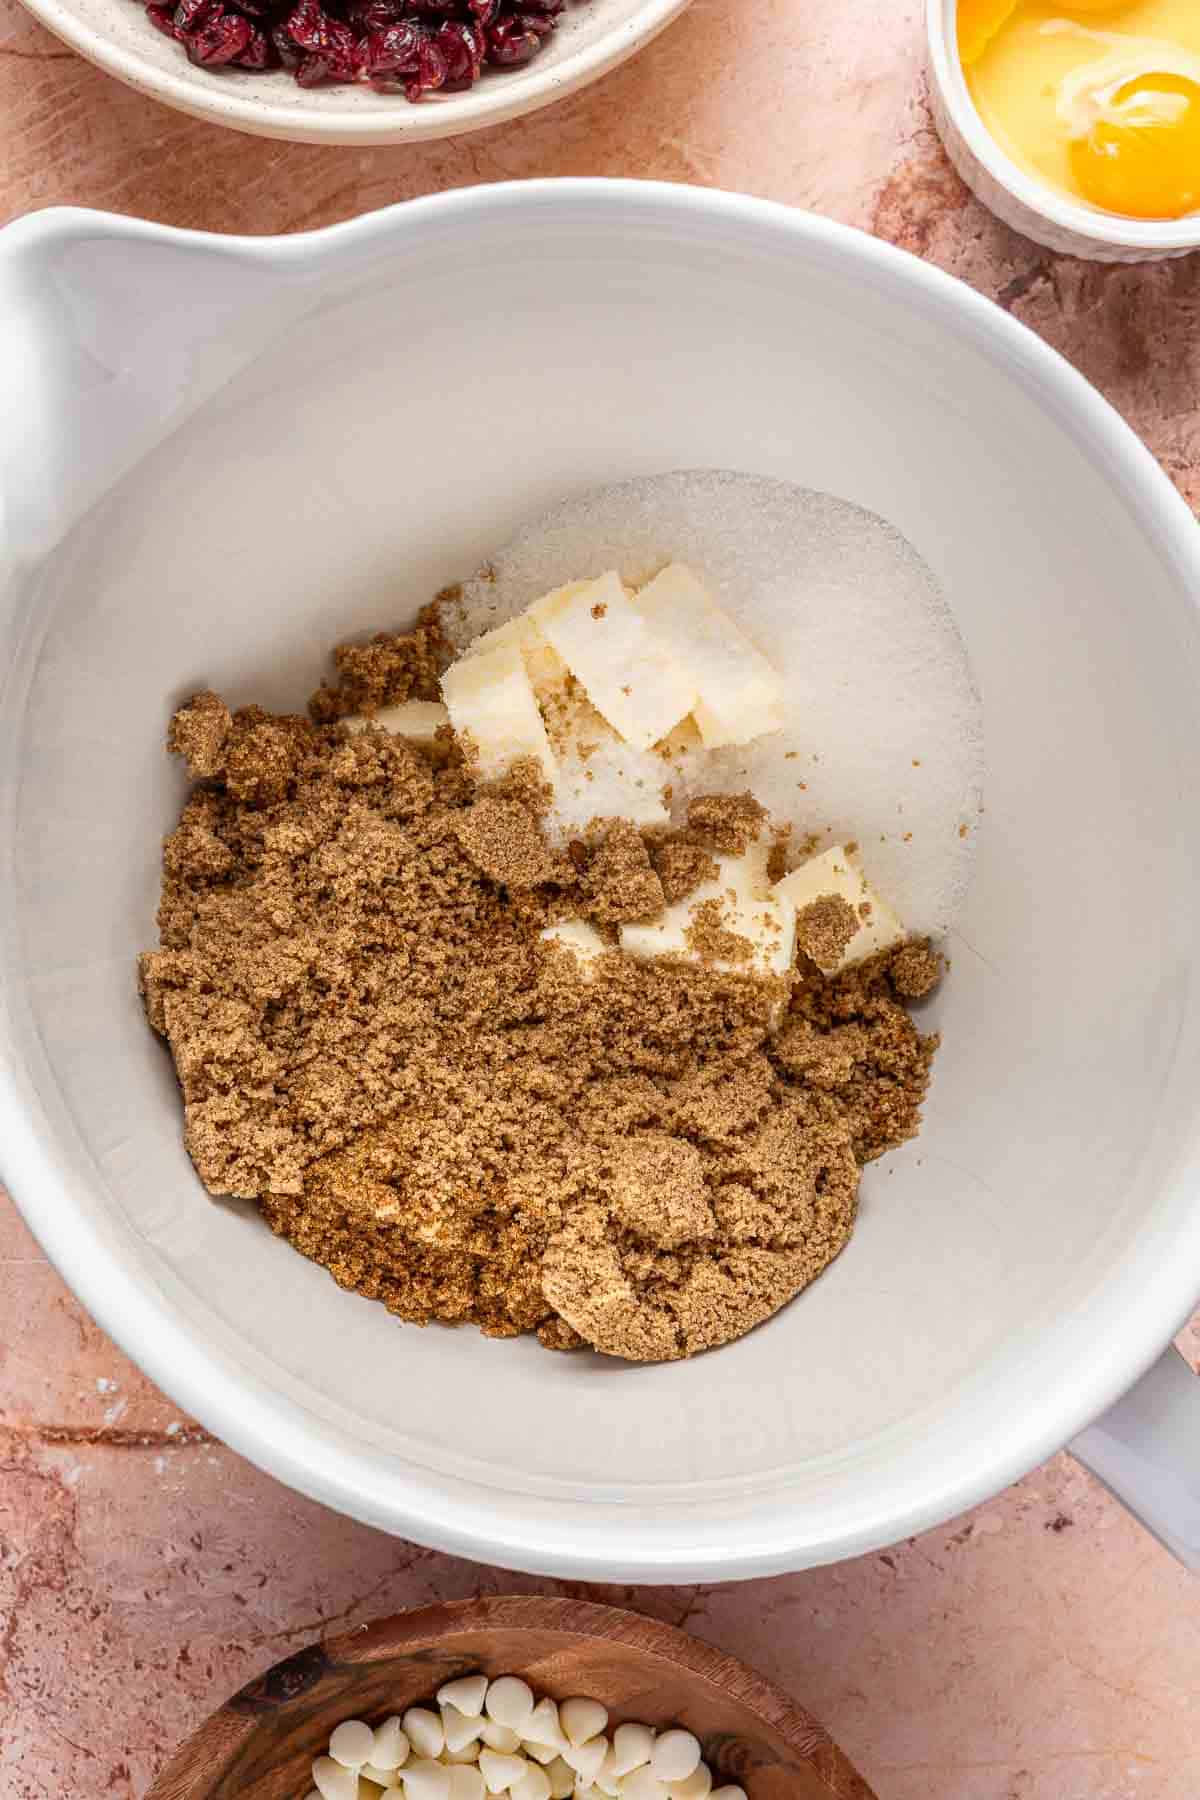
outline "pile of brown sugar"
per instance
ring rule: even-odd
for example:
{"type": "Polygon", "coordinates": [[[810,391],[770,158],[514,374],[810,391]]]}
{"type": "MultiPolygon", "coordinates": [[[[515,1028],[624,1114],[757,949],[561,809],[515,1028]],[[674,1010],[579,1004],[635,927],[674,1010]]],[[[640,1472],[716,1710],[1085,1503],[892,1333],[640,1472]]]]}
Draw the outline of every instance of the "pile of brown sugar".
{"type": "Polygon", "coordinates": [[[437,634],[428,627],[338,655],[342,684],[315,697],[310,717],[229,711],[216,695],[200,694],[172,720],[169,747],[183,755],[197,784],[164,848],[159,948],[140,959],[148,1019],[170,1044],[183,1094],[187,1148],[209,1192],[254,1197],[270,1227],[351,1287],[414,1323],[470,1321],[492,1336],[534,1331],[551,1348],[587,1344],[632,1360],[676,1358],[731,1340],[769,1316],[829,1265],[852,1231],[861,1165],[916,1133],[936,1040],[918,1033],[907,1008],[937,983],[940,960],[916,943],[830,979],[804,958],[778,1023],[779,985],[681,962],[638,963],[615,952],[585,967],[539,933],[558,921],[587,918],[615,945],[615,926],[682,897],[712,872],[711,854],[756,828],[749,798],[697,801],[684,833],[646,833],[612,820],[561,852],[542,838],[539,785],[521,770],[503,788],[479,789],[449,732],[427,753],[377,728],[350,735],[338,716],[436,692],[437,634]]]}

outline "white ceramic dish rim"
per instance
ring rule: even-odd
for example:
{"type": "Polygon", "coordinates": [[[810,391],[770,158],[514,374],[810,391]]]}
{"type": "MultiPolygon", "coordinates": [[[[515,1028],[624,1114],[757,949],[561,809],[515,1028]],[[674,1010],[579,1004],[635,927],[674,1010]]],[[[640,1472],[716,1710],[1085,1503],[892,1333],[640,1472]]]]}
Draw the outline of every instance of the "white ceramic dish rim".
{"type": "Polygon", "coordinates": [[[150,59],[127,51],[80,18],[64,0],[22,0],[22,4],[53,34],[106,73],[147,96],[192,116],[247,133],[295,142],[354,144],[428,141],[477,131],[533,112],[582,89],[633,56],[690,4],[690,0],[645,0],[636,16],[616,25],[602,37],[552,62],[537,58],[523,69],[494,73],[465,92],[412,104],[400,97],[389,97],[377,112],[348,107],[317,110],[300,99],[266,109],[250,95],[241,96],[231,81],[216,81],[210,102],[185,75],[157,68],[150,59]]]}
{"type": "MultiPolygon", "coordinates": [[[[393,1459],[344,1445],[314,1415],[229,1365],[135,1276],[73,1200],[69,1160],[53,1141],[29,1058],[29,1027],[16,1029],[20,995],[0,984],[0,1141],[6,1178],[40,1242],[96,1319],[178,1403],[236,1450],[293,1487],[351,1516],[443,1550],[538,1573],[655,1582],[749,1578],[865,1553],[937,1524],[992,1495],[1059,1448],[1113,1403],[1155,1360],[1193,1308],[1200,1255],[1200,1146],[1193,1149],[1167,1190],[1172,1222],[1158,1226],[1081,1310],[1057,1319],[1047,1335],[1064,1380],[1029,1384],[1017,1368],[992,1376],[985,1428],[891,1490],[866,1495],[853,1523],[830,1519],[818,1530],[798,1534],[786,1506],[775,1504],[766,1519],[735,1517],[714,1530],[699,1507],[633,1514],[624,1526],[598,1505],[593,1521],[478,1484],[440,1482],[432,1470],[397,1470],[393,1459]]],[[[372,257],[395,235],[466,230],[484,210],[553,207],[567,190],[579,207],[675,216],[731,236],[773,234],[884,286],[909,290],[940,324],[1004,366],[1069,431],[1080,451],[1120,485],[1134,519],[1187,586],[1200,595],[1200,539],[1191,513],[1145,447],[1102,396],[1034,334],[964,285],[904,252],[837,223],[748,197],[653,183],[575,180],[460,190],[419,200],[319,232],[280,239],[217,238],[119,217],[66,209],[30,216],[0,233],[0,268],[50,244],[99,235],[127,243],[158,242],[310,273],[372,257]]]]}
{"type": "Polygon", "coordinates": [[[1060,229],[1076,234],[1100,246],[1144,251],[1149,255],[1200,248],[1200,214],[1172,221],[1140,221],[1102,213],[1073,202],[1026,173],[1003,150],[982,122],[969,92],[958,55],[956,25],[958,0],[926,0],[928,45],[931,73],[951,117],[973,155],[998,185],[1032,213],[1060,229]]]}

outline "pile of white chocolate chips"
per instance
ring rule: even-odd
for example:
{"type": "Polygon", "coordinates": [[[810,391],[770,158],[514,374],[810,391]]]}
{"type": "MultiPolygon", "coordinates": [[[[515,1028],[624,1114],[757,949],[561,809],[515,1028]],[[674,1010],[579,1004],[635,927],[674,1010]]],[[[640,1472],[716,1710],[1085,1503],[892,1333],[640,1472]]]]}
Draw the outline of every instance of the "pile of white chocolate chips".
{"type": "Polygon", "coordinates": [[[507,1795],[512,1800],[748,1800],[739,1785],[716,1786],[696,1736],[677,1727],[660,1731],[638,1722],[619,1723],[610,1734],[607,1708],[593,1699],[537,1700],[526,1682],[509,1674],[490,1681],[481,1673],[453,1681],[437,1690],[437,1708],[414,1707],[374,1728],[359,1720],[344,1721],[332,1733],[328,1754],[313,1762],[313,1788],[306,1800],[376,1800],[380,1792],[401,1791],[405,1800],[484,1800],[485,1795],[507,1795]]]}

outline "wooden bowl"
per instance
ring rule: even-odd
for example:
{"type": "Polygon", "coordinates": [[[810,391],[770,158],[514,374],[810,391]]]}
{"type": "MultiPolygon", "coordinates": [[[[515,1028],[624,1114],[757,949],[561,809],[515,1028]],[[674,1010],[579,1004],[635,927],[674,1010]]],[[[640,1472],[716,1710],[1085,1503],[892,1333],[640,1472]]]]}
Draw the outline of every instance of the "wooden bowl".
{"type": "Polygon", "coordinates": [[[626,1719],[686,1726],[697,1735],[718,1780],[742,1784],[752,1800],[877,1800],[819,1724],[790,1698],[744,1664],[678,1630],[639,1615],[571,1599],[510,1596],[440,1604],[396,1616],[300,1651],[255,1680],[216,1712],[175,1755],[145,1800],[300,1800],[310,1787],[310,1762],[325,1751],[332,1728],[353,1716],[374,1723],[432,1696],[444,1682],[473,1672],[521,1674],[535,1690],[561,1700],[580,1693],[604,1702],[616,1723],[626,1719]]]}

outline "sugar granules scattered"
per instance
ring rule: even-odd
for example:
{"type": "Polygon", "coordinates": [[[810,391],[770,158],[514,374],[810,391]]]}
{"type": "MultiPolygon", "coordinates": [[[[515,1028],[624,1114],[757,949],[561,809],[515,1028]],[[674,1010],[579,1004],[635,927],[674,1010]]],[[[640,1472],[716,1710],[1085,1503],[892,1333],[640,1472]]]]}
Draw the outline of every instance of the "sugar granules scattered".
{"type": "MultiPolygon", "coordinates": [[[[628,583],[639,586],[670,560],[689,564],[784,677],[792,721],[786,730],[745,747],[673,758],[667,772],[677,822],[695,793],[752,791],[798,844],[810,839],[814,850],[855,839],[870,877],[916,934],[941,934],[957,919],[968,885],[984,773],[981,704],[955,619],[930,570],[909,543],[882,519],[846,501],[778,481],[730,472],[705,470],[670,473],[613,485],[568,500],[524,527],[442,613],[442,625],[457,648],[568,580],[617,568],[628,583]]],[[[564,773],[563,816],[570,827],[623,807],[606,803],[630,773],[656,789],[664,780],[662,759],[611,746],[564,773]]]]}

